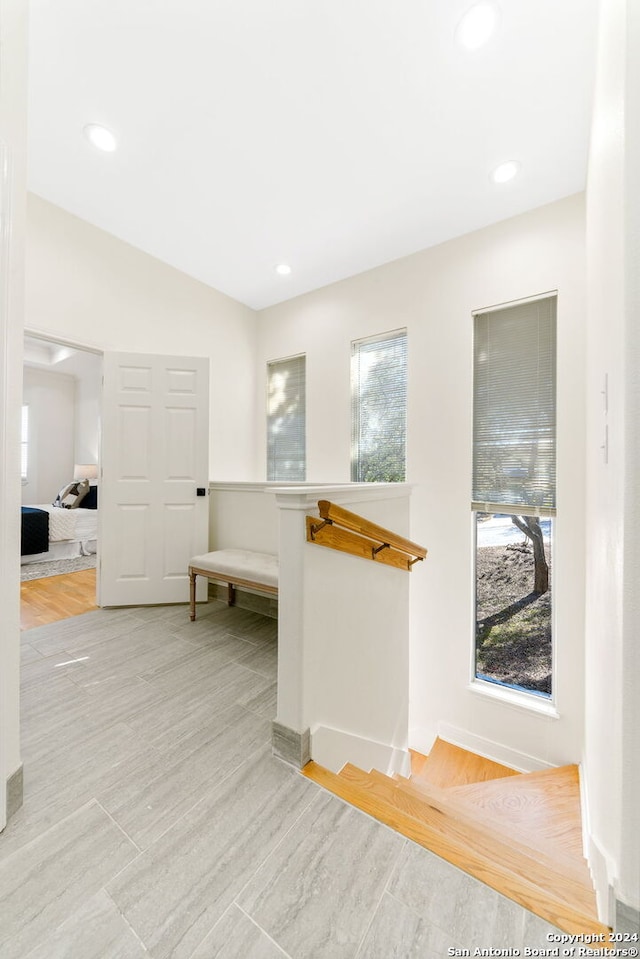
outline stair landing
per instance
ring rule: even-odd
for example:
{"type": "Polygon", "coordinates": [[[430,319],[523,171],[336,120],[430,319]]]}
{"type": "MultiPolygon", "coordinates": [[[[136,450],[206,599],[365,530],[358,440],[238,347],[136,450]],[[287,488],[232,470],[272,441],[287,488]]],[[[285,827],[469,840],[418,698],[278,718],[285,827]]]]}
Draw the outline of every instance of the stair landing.
{"type": "Polygon", "coordinates": [[[412,752],[412,779],[387,776],[375,770],[365,771],[348,764],[337,775],[312,762],[305,767],[302,773],[328,790],[500,892],[569,934],[607,933],[609,928],[598,921],[595,896],[587,863],[582,854],[582,831],[578,769],[574,765],[525,775],[438,739],[428,757],[412,752]]]}

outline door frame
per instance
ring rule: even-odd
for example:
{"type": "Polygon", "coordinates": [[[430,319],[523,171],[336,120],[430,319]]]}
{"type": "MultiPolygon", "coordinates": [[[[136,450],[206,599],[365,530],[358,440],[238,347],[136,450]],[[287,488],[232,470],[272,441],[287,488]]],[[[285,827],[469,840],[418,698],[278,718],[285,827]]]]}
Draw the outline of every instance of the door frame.
{"type": "MultiPolygon", "coordinates": [[[[108,350],[93,343],[89,343],[35,328],[26,326],[23,331],[23,345],[25,337],[41,340],[46,342],[97,355],[104,359],[105,353],[110,352],[118,353],[122,350],[108,350]]],[[[97,548],[96,587],[96,603],[98,607],[101,594],[101,584],[100,580],[101,574],[100,552],[101,548],[100,536],[98,536],[97,548]]],[[[102,442],[98,444],[98,475],[101,475],[102,442]]],[[[103,406],[104,396],[101,387],[99,406],[101,421],[104,414],[103,406]]],[[[209,400],[210,398],[210,384],[209,386],[209,400]]]]}
{"type": "MultiPolygon", "coordinates": [[[[25,327],[23,331],[23,347],[25,338],[37,339],[53,344],[67,347],[74,350],[90,353],[104,358],[105,349],[92,344],[88,344],[62,336],[30,327],[25,327]]],[[[100,556],[100,540],[98,536],[96,557],[97,561],[96,570],[96,606],[99,594],[100,556]]],[[[98,475],[100,475],[100,464],[101,448],[99,443],[98,448],[98,475]]],[[[100,416],[102,416],[102,391],[100,387],[100,397],[99,406],[100,416]]],[[[23,356],[23,369],[24,367],[24,354],[23,356]]]]}

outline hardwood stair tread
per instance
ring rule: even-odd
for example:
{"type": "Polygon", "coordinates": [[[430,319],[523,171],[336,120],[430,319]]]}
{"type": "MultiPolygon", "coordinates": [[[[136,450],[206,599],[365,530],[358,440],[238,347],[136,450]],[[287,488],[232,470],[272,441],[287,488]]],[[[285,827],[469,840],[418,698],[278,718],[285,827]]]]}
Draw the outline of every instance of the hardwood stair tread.
{"type": "MultiPolygon", "coordinates": [[[[499,829],[501,836],[511,841],[560,864],[580,881],[586,881],[588,871],[586,861],[582,854],[582,844],[577,845],[564,843],[560,845],[549,835],[553,830],[546,828],[542,814],[537,816],[538,830],[529,827],[526,821],[513,821],[503,814],[500,808],[486,808],[479,804],[471,803],[459,798],[455,789],[440,789],[422,781],[416,781],[394,776],[392,780],[397,789],[420,800],[431,802],[442,803],[450,814],[468,821],[470,817],[476,822],[491,830],[499,829]]],[[[511,783],[519,781],[511,779],[511,783]]]]}
{"type": "Polygon", "coordinates": [[[496,779],[521,775],[518,771],[491,760],[485,758],[437,737],[427,757],[412,752],[412,778],[423,780],[442,788],[459,786],[496,779]]]}
{"type": "Polygon", "coordinates": [[[483,822],[475,822],[472,811],[463,813],[458,807],[451,813],[434,794],[431,802],[398,789],[398,783],[380,773],[369,774],[348,765],[337,775],[312,762],[304,768],[302,773],[336,795],[445,859],[569,933],[607,932],[607,928],[596,919],[595,898],[591,889],[586,887],[573,875],[569,875],[553,861],[537,860],[529,848],[521,849],[510,839],[506,843],[494,829],[492,833],[483,822]],[[561,891],[548,889],[550,878],[555,879],[561,891]]]}
{"type": "Polygon", "coordinates": [[[409,749],[411,768],[411,776],[419,776],[428,758],[428,756],[412,749],[409,749]]]}
{"type": "Polygon", "coordinates": [[[531,841],[551,843],[574,855],[581,856],[583,847],[580,809],[581,805],[578,767],[573,765],[519,775],[517,779],[497,780],[450,788],[449,792],[456,801],[465,803],[510,823],[527,833],[531,841]]]}
{"type": "Polygon", "coordinates": [[[430,822],[435,828],[442,828],[444,816],[447,829],[454,829],[455,833],[469,842],[476,842],[489,856],[499,848],[511,859],[509,853],[514,852],[536,866],[540,872],[544,871],[563,887],[563,895],[570,894],[580,908],[591,908],[595,901],[589,889],[590,880],[585,861],[577,862],[565,856],[559,856],[554,849],[545,849],[541,842],[533,846],[522,842],[513,828],[505,830],[502,823],[493,817],[489,818],[466,806],[451,802],[446,790],[433,789],[429,795],[416,793],[374,769],[367,773],[348,763],[338,775],[352,782],[358,783],[384,801],[422,821],[430,822]]]}

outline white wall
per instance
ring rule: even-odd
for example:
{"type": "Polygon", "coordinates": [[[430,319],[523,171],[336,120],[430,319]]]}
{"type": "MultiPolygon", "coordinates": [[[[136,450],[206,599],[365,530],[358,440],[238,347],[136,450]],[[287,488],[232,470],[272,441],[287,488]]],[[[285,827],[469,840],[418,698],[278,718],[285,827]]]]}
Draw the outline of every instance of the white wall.
{"type": "Polygon", "coordinates": [[[75,464],[97,464],[98,460],[100,436],[102,357],[94,354],[83,353],[81,366],[76,376],[74,458],[75,464]]]}
{"type": "Polygon", "coordinates": [[[639,250],[640,239],[638,169],[640,165],[640,101],[637,53],[640,36],[637,5],[625,0],[604,0],[601,7],[601,27],[587,197],[588,276],[587,437],[588,494],[586,508],[587,549],[586,682],[586,740],[585,767],[591,840],[590,859],[595,870],[601,906],[607,907],[607,886],[612,885],[617,897],[636,908],[640,908],[640,785],[639,781],[640,727],[638,680],[640,673],[640,611],[638,593],[640,578],[640,513],[638,488],[640,437],[639,250]],[[602,391],[605,377],[608,381],[608,410],[605,415],[602,391]],[[608,459],[603,456],[604,429],[608,429],[608,459]]]}
{"type": "Polygon", "coordinates": [[[246,549],[278,555],[279,519],[274,490],[282,484],[254,483],[215,483],[210,485],[209,532],[209,546],[210,550],[232,548],[246,549]]]}
{"type": "Polygon", "coordinates": [[[298,732],[311,730],[311,758],[336,772],[349,760],[362,768],[409,774],[410,768],[408,749],[409,598],[410,581],[424,570],[411,573],[306,542],[306,515],[318,517],[317,500],[326,499],[402,536],[408,536],[410,490],[403,484],[355,484],[349,487],[289,488],[276,493],[279,511],[280,563],[278,643],[278,724],[298,732]]]}
{"type": "Polygon", "coordinates": [[[276,483],[213,483],[210,487],[210,545],[212,549],[236,547],[278,554],[280,559],[278,653],[278,723],[298,732],[311,728],[311,756],[321,764],[337,771],[347,760],[366,767],[408,773],[409,590],[412,580],[419,587],[426,570],[421,563],[410,576],[397,569],[306,543],[305,515],[318,516],[317,500],[327,498],[405,537],[409,534],[410,490],[402,484],[348,484],[337,487],[297,484],[284,488],[276,483]],[[384,594],[384,604],[374,602],[384,594]]]}
{"type": "MultiPolygon", "coordinates": [[[[256,422],[264,421],[265,369],[268,360],[297,353],[307,354],[307,403],[308,481],[341,483],[349,479],[350,419],[349,382],[350,340],[407,326],[409,348],[408,482],[415,484],[411,504],[411,538],[429,547],[427,562],[412,590],[411,700],[412,746],[428,750],[441,722],[485,745],[485,750],[506,758],[504,750],[514,750],[523,765],[566,762],[581,759],[584,724],[584,595],[583,572],[584,540],[584,322],[585,294],[584,197],[575,196],[263,311],[260,315],[258,362],[260,381],[256,422]],[[472,368],[472,310],[558,289],[558,518],[554,560],[557,649],[555,673],[559,719],[511,707],[469,691],[472,631],[472,560],[470,506],[472,368]]],[[[264,429],[259,436],[261,465],[264,461],[264,429]]]]}
{"type": "Polygon", "coordinates": [[[26,328],[99,349],[210,357],[211,406],[210,427],[210,478],[254,479],[255,469],[255,379],[254,375],[256,316],[252,310],[37,197],[30,194],[28,201],[26,328]]]}
{"type": "Polygon", "coordinates": [[[24,253],[25,231],[27,63],[27,5],[21,0],[0,0],[0,125],[8,172],[6,180],[0,175],[0,273],[2,280],[0,299],[0,517],[0,607],[2,611],[2,628],[0,632],[0,829],[5,825],[5,782],[20,766],[19,735],[19,639],[20,467],[19,450],[22,383],[22,334],[24,299],[24,253]]]}
{"type": "Polygon", "coordinates": [[[625,214],[625,443],[625,527],[623,609],[623,643],[621,696],[622,722],[620,864],[616,893],[620,900],[640,910],[640,725],[640,697],[638,686],[640,675],[640,589],[640,429],[640,57],[640,7],[637,3],[627,2],[626,59],[625,214]]]}
{"type": "Polygon", "coordinates": [[[76,427],[76,381],[74,376],[25,367],[23,381],[23,402],[29,405],[29,446],[28,481],[22,488],[22,503],[31,505],[51,503],[61,488],[73,479],[74,459],[74,446],[76,427]]]}

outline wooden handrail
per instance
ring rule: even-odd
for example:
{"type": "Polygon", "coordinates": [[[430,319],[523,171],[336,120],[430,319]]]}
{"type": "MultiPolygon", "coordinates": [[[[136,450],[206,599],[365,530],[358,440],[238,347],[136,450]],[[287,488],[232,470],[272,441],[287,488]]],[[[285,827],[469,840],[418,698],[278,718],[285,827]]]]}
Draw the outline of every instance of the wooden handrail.
{"type": "Polygon", "coordinates": [[[369,538],[422,559],[426,558],[427,552],[426,548],[412,542],[356,514],[325,500],[319,500],[318,505],[319,512],[321,517],[369,538]]]}
{"type": "Polygon", "coordinates": [[[424,559],[428,553],[426,549],[360,516],[322,499],[318,504],[321,522],[313,517],[307,517],[307,541],[406,570],[411,571],[413,564],[424,559]]]}

